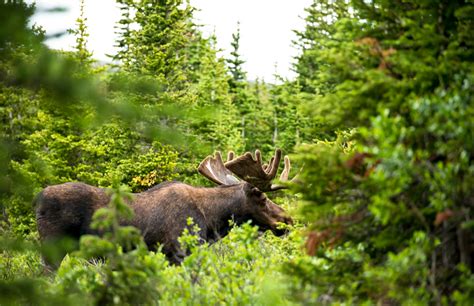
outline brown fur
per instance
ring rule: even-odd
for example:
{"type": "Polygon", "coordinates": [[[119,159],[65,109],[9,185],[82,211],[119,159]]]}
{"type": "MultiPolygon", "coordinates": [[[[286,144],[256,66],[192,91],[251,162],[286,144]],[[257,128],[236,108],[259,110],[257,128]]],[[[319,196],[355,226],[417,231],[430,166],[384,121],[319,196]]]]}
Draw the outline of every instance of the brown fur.
{"type": "MultiPolygon", "coordinates": [[[[172,263],[179,263],[185,255],[179,248],[178,238],[187,224],[187,220],[190,216],[201,230],[198,234],[204,241],[213,242],[226,235],[230,229],[229,220],[233,220],[237,225],[250,220],[264,230],[270,229],[277,235],[281,235],[285,231],[277,229],[277,222],[289,224],[293,222],[284,210],[271,201],[259,190],[248,183],[243,182],[239,184],[210,188],[195,187],[179,182],[166,182],[141,193],[133,194],[133,199],[130,204],[135,213],[134,219],[126,223],[136,227],[140,230],[145,242],[151,251],[156,249],[158,243],[163,246],[163,251],[172,263]]],[[[36,212],[39,235],[42,241],[52,240],[67,236],[77,239],[83,234],[96,234],[90,227],[92,215],[98,208],[106,206],[111,198],[106,194],[106,189],[94,187],[83,183],[66,183],[47,187],[36,198],[36,212]]]]}

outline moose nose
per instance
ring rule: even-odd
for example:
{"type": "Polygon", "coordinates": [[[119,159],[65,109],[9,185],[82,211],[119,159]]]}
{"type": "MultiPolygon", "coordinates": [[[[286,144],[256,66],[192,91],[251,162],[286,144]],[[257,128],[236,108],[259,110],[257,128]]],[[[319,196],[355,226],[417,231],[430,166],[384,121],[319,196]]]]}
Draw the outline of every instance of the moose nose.
{"type": "Polygon", "coordinates": [[[283,216],[283,221],[284,223],[289,225],[293,225],[293,221],[291,217],[287,216],[285,216],[284,218],[283,216]]]}
{"type": "MultiPolygon", "coordinates": [[[[278,222],[272,226],[272,231],[275,235],[276,236],[281,236],[289,233],[289,229],[285,227],[281,228],[283,227],[278,226],[278,222]]],[[[284,223],[288,225],[293,225],[293,221],[291,217],[287,216],[282,216],[281,220],[279,223],[284,223]]]]}
{"type": "Polygon", "coordinates": [[[273,234],[278,237],[281,236],[282,236],[289,233],[289,230],[286,228],[277,228],[273,230],[272,229],[273,234]]]}

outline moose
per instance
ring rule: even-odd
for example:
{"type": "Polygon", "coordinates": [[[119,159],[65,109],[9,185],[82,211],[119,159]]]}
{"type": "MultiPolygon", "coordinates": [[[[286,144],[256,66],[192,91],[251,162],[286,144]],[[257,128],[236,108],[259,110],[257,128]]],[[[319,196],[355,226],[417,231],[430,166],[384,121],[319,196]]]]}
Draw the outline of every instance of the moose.
{"type": "MultiPolygon", "coordinates": [[[[229,152],[227,162],[224,163],[219,152],[204,159],[198,167],[198,171],[206,178],[219,185],[218,187],[195,187],[179,182],[165,182],[140,193],[132,194],[132,199],[127,202],[135,212],[132,221],[123,221],[124,225],[131,225],[139,229],[148,248],[153,251],[157,250],[158,243],[162,246],[162,251],[171,263],[179,264],[186,255],[180,248],[178,239],[187,225],[187,220],[190,216],[200,229],[198,234],[201,240],[212,243],[225,236],[231,229],[229,219],[237,225],[250,221],[262,231],[270,230],[278,237],[286,232],[279,227],[279,223],[292,225],[292,219],[283,209],[269,199],[264,193],[285,188],[284,186],[272,184],[272,180],[276,177],[281,158],[282,151],[278,148],[268,164],[263,164],[260,151],[255,151],[255,159],[250,152],[235,158],[233,152],[229,152]]],[[[93,213],[110,202],[110,196],[105,188],[100,188],[81,183],[71,182],[50,186],[42,190],[35,199],[36,215],[38,230],[42,243],[52,242],[62,237],[70,237],[77,240],[84,234],[99,234],[90,228],[93,213]]],[[[284,168],[280,176],[280,181],[287,181],[290,169],[290,159],[285,155],[284,168]]]]}

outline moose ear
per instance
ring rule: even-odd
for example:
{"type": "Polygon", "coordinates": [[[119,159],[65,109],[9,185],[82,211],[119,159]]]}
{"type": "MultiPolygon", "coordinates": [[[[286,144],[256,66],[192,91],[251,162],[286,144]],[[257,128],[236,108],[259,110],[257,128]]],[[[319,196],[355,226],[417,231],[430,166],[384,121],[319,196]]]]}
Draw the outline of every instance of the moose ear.
{"type": "Polygon", "coordinates": [[[256,187],[252,187],[250,192],[251,192],[252,195],[257,197],[261,197],[264,196],[264,193],[256,187]]]}
{"type": "Polygon", "coordinates": [[[265,202],[266,196],[261,190],[254,186],[250,184],[246,184],[248,185],[245,188],[245,192],[247,196],[247,197],[255,199],[257,199],[256,203],[260,203],[264,204],[265,202]]]}

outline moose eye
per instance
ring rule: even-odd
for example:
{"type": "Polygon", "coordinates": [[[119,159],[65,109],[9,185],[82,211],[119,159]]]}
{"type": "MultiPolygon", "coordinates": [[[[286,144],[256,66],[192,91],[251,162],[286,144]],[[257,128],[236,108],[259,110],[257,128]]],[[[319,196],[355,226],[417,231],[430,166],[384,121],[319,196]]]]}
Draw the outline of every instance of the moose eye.
{"type": "Polygon", "coordinates": [[[256,202],[258,205],[263,207],[267,207],[267,198],[263,192],[258,198],[256,202]]]}
{"type": "Polygon", "coordinates": [[[252,194],[256,196],[256,197],[260,197],[261,198],[265,197],[265,196],[262,191],[255,187],[253,187],[252,190],[252,194]]]}
{"type": "Polygon", "coordinates": [[[253,187],[252,189],[252,193],[256,195],[260,195],[264,193],[260,191],[261,190],[256,187],[253,187]]]}

